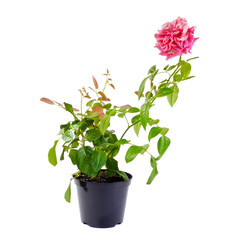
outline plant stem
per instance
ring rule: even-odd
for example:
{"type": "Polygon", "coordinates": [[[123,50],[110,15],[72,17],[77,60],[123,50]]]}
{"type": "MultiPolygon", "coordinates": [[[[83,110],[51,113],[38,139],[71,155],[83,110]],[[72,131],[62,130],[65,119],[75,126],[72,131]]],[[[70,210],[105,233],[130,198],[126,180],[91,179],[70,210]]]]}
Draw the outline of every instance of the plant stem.
{"type": "Polygon", "coordinates": [[[173,75],[179,71],[180,70],[178,70],[180,66],[179,64],[181,61],[181,55],[179,58],[179,61],[176,68],[173,73],[172,73],[168,79],[168,83],[169,82],[172,76],[175,76],[173,75]]]}
{"type": "Polygon", "coordinates": [[[129,129],[141,121],[139,120],[137,121],[131,125],[129,125],[122,135],[120,139],[123,139],[124,136],[129,129]]]}

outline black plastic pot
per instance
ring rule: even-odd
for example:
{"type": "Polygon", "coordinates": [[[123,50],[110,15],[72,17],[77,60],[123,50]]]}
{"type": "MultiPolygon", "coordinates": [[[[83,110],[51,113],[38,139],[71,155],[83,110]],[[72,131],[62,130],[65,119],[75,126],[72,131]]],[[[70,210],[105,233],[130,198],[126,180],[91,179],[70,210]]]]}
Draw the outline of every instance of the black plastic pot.
{"type": "Polygon", "coordinates": [[[106,228],[113,227],[117,224],[119,224],[123,222],[124,215],[127,196],[129,186],[131,182],[132,177],[133,176],[127,173],[129,180],[120,182],[102,183],[86,182],[82,182],[78,179],[74,179],[77,187],[78,199],[79,203],[81,220],[83,223],[96,228],[106,228]]]}

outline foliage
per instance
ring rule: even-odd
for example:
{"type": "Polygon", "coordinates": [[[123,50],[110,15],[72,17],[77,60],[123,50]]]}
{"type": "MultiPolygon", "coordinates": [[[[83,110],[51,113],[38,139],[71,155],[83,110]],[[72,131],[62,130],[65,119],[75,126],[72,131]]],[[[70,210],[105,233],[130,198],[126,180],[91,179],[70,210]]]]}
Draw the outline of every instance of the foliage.
{"type": "MultiPolygon", "coordinates": [[[[60,160],[64,160],[64,154],[67,153],[73,165],[76,165],[80,172],[87,174],[92,178],[97,178],[99,172],[103,167],[107,169],[107,176],[109,177],[119,173],[126,181],[128,179],[127,175],[119,169],[116,158],[122,146],[129,145],[124,159],[127,163],[133,161],[138,155],[147,153],[150,157],[150,166],[153,168],[146,184],[150,184],[158,173],[157,162],[161,158],[168,148],[170,144],[170,139],[166,136],[169,130],[168,128],[159,126],[159,119],[152,119],[150,116],[150,111],[153,106],[157,98],[165,97],[172,108],[177,100],[179,92],[178,84],[195,76],[190,76],[191,68],[189,61],[196,58],[189,59],[185,61],[180,58],[177,64],[170,66],[168,65],[163,68],[163,71],[159,71],[155,65],[150,68],[146,77],[141,83],[138,91],[134,92],[138,95],[139,100],[144,99],[140,107],[133,107],[126,105],[118,107],[111,104],[110,99],[106,96],[105,91],[107,87],[115,88],[110,77],[109,71],[105,74],[106,80],[103,90],[99,90],[99,85],[96,79],[93,77],[94,88],[89,87],[95,95],[92,99],[84,87],[79,91],[81,95],[81,110],[76,109],[70,104],[65,102],[61,104],[55,101],[45,98],[40,99],[43,102],[56,105],[66,110],[73,116],[73,120],[65,124],[60,125],[59,139],[55,140],[53,147],[49,150],[48,159],[53,166],[57,165],[56,147],[60,139],[63,141],[62,148],[62,152],[60,156],[60,160]],[[142,146],[133,145],[130,140],[125,138],[126,133],[133,128],[138,137],[141,128],[148,132],[148,143],[142,146]],[[113,117],[118,117],[127,121],[127,126],[121,137],[118,137],[114,131],[109,129],[113,117]],[[153,156],[148,150],[150,141],[158,136],[157,148],[158,152],[158,156],[153,156]],[[166,73],[168,77],[156,85],[154,80],[158,75],[166,73]],[[85,110],[83,111],[84,99],[88,99],[85,110]]],[[[70,203],[70,184],[65,195],[65,199],[70,203]]]]}

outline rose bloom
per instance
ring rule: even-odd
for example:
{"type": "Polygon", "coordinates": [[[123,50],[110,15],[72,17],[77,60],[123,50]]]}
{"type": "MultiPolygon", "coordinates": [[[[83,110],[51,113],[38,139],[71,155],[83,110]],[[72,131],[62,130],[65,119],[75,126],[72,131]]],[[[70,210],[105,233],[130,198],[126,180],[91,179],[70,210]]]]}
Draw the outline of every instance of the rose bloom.
{"type": "Polygon", "coordinates": [[[157,41],[155,47],[160,50],[160,55],[166,56],[167,60],[171,58],[176,56],[180,56],[184,54],[190,53],[191,50],[193,45],[198,38],[194,38],[194,35],[195,27],[189,27],[185,18],[182,18],[178,17],[177,19],[171,22],[168,22],[163,25],[162,24],[162,29],[157,31],[159,32],[154,35],[157,41]]]}

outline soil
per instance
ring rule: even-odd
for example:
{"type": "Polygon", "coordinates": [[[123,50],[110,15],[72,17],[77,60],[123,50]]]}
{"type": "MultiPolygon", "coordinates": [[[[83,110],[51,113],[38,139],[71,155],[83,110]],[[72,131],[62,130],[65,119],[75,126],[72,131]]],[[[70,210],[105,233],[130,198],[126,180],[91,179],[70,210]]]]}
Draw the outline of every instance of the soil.
{"type": "Polygon", "coordinates": [[[123,177],[118,174],[113,175],[115,176],[109,177],[107,178],[105,175],[106,171],[102,170],[101,170],[95,178],[92,178],[87,175],[83,173],[80,173],[78,177],[75,178],[78,179],[83,182],[91,182],[100,183],[104,183],[119,182],[124,181],[123,177]]]}

